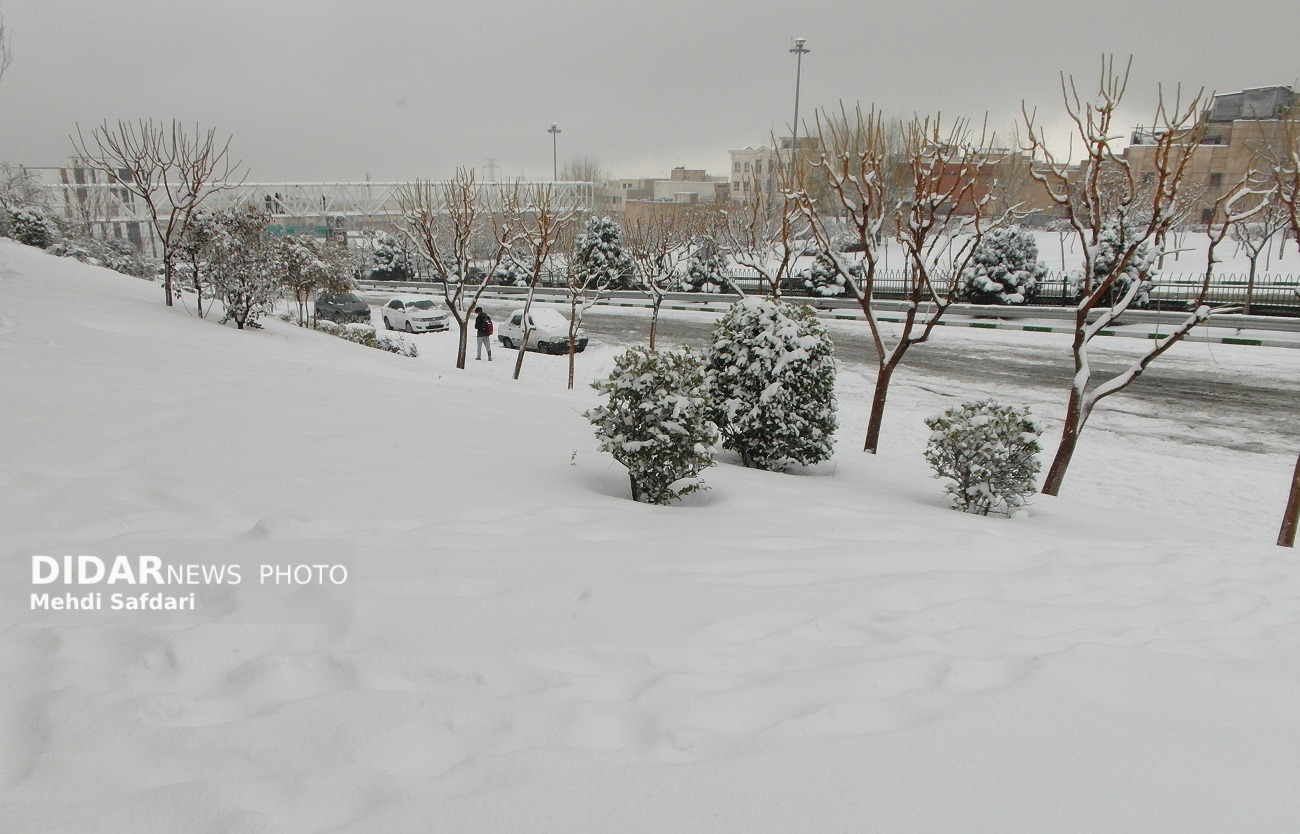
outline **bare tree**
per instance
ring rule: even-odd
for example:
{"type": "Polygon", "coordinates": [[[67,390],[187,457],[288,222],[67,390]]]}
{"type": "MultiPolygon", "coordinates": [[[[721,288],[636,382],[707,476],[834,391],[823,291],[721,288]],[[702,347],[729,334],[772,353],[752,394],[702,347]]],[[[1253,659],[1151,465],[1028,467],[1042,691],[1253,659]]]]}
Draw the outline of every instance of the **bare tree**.
{"type": "Polygon", "coordinates": [[[396,197],[404,220],[402,231],[441,281],[444,300],[458,326],[459,334],[456,368],[465,369],[468,347],[468,330],[472,315],[493,274],[505,256],[509,245],[509,235],[499,234],[498,215],[505,207],[488,205],[488,193],[477,183],[474,169],[459,168],[450,182],[442,183],[418,180],[398,188],[396,197]]]}
{"type": "Polygon", "coordinates": [[[2,15],[0,15],[0,79],[2,79],[10,65],[13,57],[11,42],[5,21],[2,15]]]}
{"type": "Polygon", "coordinates": [[[968,122],[960,120],[944,131],[939,117],[914,118],[903,126],[897,152],[891,154],[888,125],[874,109],[864,114],[859,106],[851,118],[844,109],[833,117],[817,116],[824,153],[815,164],[825,171],[839,218],[829,218],[807,198],[800,201],[821,255],[838,272],[867,319],[877,356],[877,377],[864,447],[867,452],[876,453],[891,378],[910,348],[925,343],[953,302],[958,276],[969,264],[989,225],[985,219],[987,197],[978,187],[988,160],[983,133],[975,140],[968,122]],[[901,242],[906,258],[904,273],[905,307],[901,330],[891,347],[878,319],[874,295],[888,231],[901,242]],[[851,258],[836,242],[837,222],[852,239],[862,259],[851,258]]]}
{"type": "Polygon", "coordinates": [[[641,215],[625,229],[626,248],[631,260],[636,287],[651,300],[651,316],[648,345],[655,350],[659,314],[667,293],[680,284],[684,265],[692,247],[698,244],[705,227],[704,213],[692,206],[684,206],[668,211],[641,215]]]}
{"type": "Polygon", "coordinates": [[[604,182],[608,178],[606,172],[600,160],[587,154],[570,160],[559,170],[559,180],[569,182],[586,182],[597,184],[604,182]]]}
{"type": "Polygon", "coordinates": [[[536,289],[544,274],[554,268],[552,259],[583,212],[580,202],[568,192],[559,190],[551,184],[518,185],[507,197],[503,213],[504,234],[498,236],[507,243],[506,248],[514,266],[524,275],[528,289],[522,318],[523,330],[513,372],[514,380],[520,377],[524,355],[531,336],[531,309],[536,289]]]}
{"type": "Polygon", "coordinates": [[[1253,217],[1233,222],[1231,229],[1231,237],[1245,254],[1249,264],[1246,292],[1242,309],[1243,314],[1250,314],[1257,274],[1257,265],[1259,257],[1267,250],[1272,237],[1288,225],[1286,213],[1276,198],[1276,191],[1270,190],[1262,208],[1253,217]]]}
{"type": "Polygon", "coordinates": [[[177,257],[177,246],[189,229],[200,207],[211,195],[240,186],[244,177],[231,181],[241,163],[230,159],[229,152],[230,137],[218,145],[215,129],[203,131],[196,126],[192,135],[179,121],[173,120],[169,125],[151,120],[133,122],[119,121],[113,128],[106,122],[90,130],[95,150],[88,144],[79,125],[72,141],[74,154],[86,164],[104,173],[109,182],[117,183],[144,202],[153,231],[162,247],[166,304],[173,305],[173,279],[177,257]]]}
{"type": "Polygon", "coordinates": [[[757,175],[754,176],[752,197],[742,203],[723,208],[716,217],[714,239],[738,266],[754,271],[765,287],[768,297],[779,299],[782,287],[789,279],[794,261],[801,247],[798,237],[807,229],[800,203],[810,205],[813,201],[805,196],[801,202],[790,188],[791,183],[788,166],[779,166],[779,190],[774,194],[763,186],[757,175]]]}
{"type": "Polygon", "coordinates": [[[1214,249],[1226,234],[1229,224],[1250,215],[1239,207],[1252,191],[1244,181],[1223,194],[1212,212],[1210,249],[1205,277],[1191,314],[1166,336],[1156,341],[1121,374],[1091,387],[1090,344],[1132,305],[1143,282],[1152,271],[1160,249],[1187,209],[1181,197],[1187,166],[1206,128],[1205,91],[1200,91],[1185,107],[1178,92],[1170,104],[1162,90],[1153,125],[1154,182],[1140,187],[1128,160],[1116,149],[1120,134],[1113,123],[1126,89],[1132,59],[1121,73],[1114,71],[1113,58],[1103,59],[1096,100],[1084,101],[1072,77],[1061,75],[1061,88],[1067,112],[1084,155],[1076,171],[1072,170],[1051,151],[1033,113],[1023,108],[1027,125],[1026,149],[1046,162],[1032,173],[1060,209],[1083,252],[1082,295],[1076,307],[1072,350],[1075,371],[1067,405],[1061,440],[1043,486],[1044,494],[1058,494],[1083,428],[1098,402],[1135,382],[1149,365],[1215,312],[1205,303],[1214,267],[1214,249]],[[1122,231],[1108,246],[1100,246],[1103,236],[1116,228],[1122,231]]]}
{"type": "MultiPolygon", "coordinates": [[[[1300,249],[1300,113],[1293,111],[1283,123],[1282,137],[1276,152],[1269,161],[1269,166],[1279,202],[1296,245],[1300,249]]],[[[1293,547],[1300,518],[1300,455],[1298,457],[1277,542],[1278,546],[1293,547]]]]}

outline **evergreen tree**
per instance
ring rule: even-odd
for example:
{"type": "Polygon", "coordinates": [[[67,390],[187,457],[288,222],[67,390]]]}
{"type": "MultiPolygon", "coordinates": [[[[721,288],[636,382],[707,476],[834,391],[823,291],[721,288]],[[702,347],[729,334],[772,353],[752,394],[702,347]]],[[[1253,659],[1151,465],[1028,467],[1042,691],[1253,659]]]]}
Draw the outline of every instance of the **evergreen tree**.
{"type": "Polygon", "coordinates": [[[833,451],[833,435],[837,427],[833,349],[829,335],[810,306],[749,297],[736,302],[715,327],[708,359],[709,382],[715,420],[722,434],[723,445],[739,453],[745,466],[778,471],[793,463],[806,465],[828,460],[833,451]]]}
{"type": "Polygon", "coordinates": [[[576,279],[585,286],[615,289],[629,289],[633,287],[633,276],[631,258],[624,252],[622,227],[608,217],[601,218],[591,217],[587,222],[584,231],[576,236],[572,264],[576,279]]]}
{"type": "Polygon", "coordinates": [[[681,282],[681,288],[686,291],[715,294],[725,292],[728,286],[726,275],[726,262],[718,246],[711,240],[705,240],[694,249],[688,263],[685,276],[681,282]]]}
{"type": "Polygon", "coordinates": [[[959,276],[958,296],[966,300],[982,304],[1023,304],[1037,295],[1040,282],[1046,277],[1047,269],[1039,260],[1038,248],[1032,235],[1014,226],[994,230],[985,236],[976,248],[969,266],[959,276]]]}

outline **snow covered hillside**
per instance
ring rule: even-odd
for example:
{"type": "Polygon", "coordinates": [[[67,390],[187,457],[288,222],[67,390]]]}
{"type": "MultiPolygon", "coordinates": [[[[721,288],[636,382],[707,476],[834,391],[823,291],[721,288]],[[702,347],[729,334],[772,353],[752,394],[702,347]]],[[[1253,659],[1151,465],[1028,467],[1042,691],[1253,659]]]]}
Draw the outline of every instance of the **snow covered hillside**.
{"type": "MultiPolygon", "coordinates": [[[[1265,531],[1196,522],[1195,504],[1250,478],[1256,456],[1217,450],[1183,492],[1155,442],[1129,442],[1111,469],[1101,435],[1060,499],[1041,497],[1013,521],[953,513],[921,458],[922,418],[938,408],[902,376],[879,458],[859,452],[869,386],[859,374],[841,376],[842,435],[835,459],[801,474],[758,473],[726,461],[702,474],[711,489],[670,508],[628,501],[625,472],[600,453],[582,412],[597,401],[590,389],[563,390],[564,359],[528,354],[521,382],[510,381],[511,353],[455,371],[453,334],[420,335],[421,358],[404,358],[270,320],[265,330],[242,332],[162,306],[158,286],[0,241],[0,545],[35,536],[128,544],[133,539],[348,539],[357,545],[355,616],[326,625],[70,626],[0,622],[0,830],[56,832],[843,832],[1293,832],[1300,815],[1300,564],[1265,531]],[[1121,478],[1109,488],[1094,480],[1109,470],[1121,478]]],[[[617,346],[593,345],[579,361],[587,380],[609,367],[617,346]]]]}

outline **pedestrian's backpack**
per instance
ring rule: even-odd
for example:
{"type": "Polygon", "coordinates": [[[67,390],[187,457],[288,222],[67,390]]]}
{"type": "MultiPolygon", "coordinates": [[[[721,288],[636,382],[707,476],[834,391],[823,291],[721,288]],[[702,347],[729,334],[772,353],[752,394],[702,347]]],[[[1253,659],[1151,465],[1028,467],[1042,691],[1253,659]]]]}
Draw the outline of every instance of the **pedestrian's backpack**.
{"type": "Polygon", "coordinates": [[[490,317],[486,317],[487,319],[486,323],[487,335],[494,335],[494,327],[493,322],[490,317]]]}

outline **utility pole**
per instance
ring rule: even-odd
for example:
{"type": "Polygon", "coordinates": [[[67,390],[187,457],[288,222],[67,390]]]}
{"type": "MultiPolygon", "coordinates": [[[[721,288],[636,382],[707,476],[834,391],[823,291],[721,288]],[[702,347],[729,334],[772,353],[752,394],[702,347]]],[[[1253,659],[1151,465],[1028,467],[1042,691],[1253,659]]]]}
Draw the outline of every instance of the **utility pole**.
{"type": "Polygon", "coordinates": [[[806,39],[802,37],[797,37],[794,42],[794,46],[788,51],[797,55],[797,66],[795,99],[794,118],[792,134],[792,143],[790,159],[791,165],[791,177],[794,173],[797,150],[797,141],[799,122],[799,105],[802,56],[812,51],[805,47],[806,39]]]}
{"type": "Polygon", "coordinates": [[[558,127],[556,123],[552,123],[548,131],[553,136],[553,181],[558,181],[558,165],[557,142],[557,137],[562,131],[558,127]]]}

